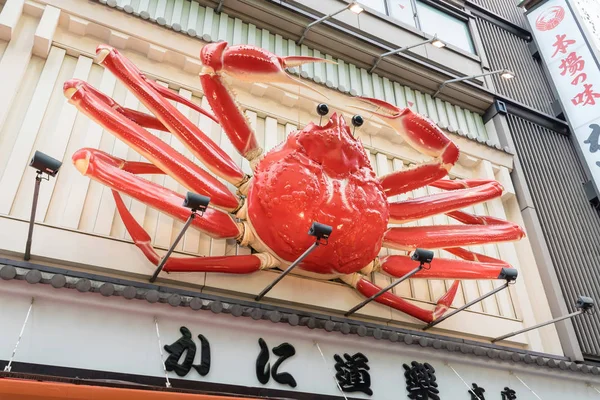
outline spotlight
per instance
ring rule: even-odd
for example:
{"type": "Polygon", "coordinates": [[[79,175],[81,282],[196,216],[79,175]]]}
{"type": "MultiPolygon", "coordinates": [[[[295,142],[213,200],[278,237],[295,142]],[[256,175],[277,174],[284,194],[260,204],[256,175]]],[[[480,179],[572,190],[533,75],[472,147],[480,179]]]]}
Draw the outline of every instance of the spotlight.
{"type": "Polygon", "coordinates": [[[291,264],[273,281],[258,294],[255,299],[256,301],[260,301],[270,290],[288,274],[298,265],[313,251],[321,244],[327,244],[327,240],[332,232],[332,227],[317,222],[313,222],[308,234],[312,236],[316,237],[316,241],[301,255],[291,264]]]}
{"type": "Polygon", "coordinates": [[[593,308],[595,304],[593,299],[589,297],[585,296],[579,296],[576,303],[576,308],[579,309],[583,310],[585,312],[593,308]]]}
{"type": "Polygon", "coordinates": [[[504,69],[500,75],[503,79],[511,79],[515,77],[515,75],[512,71],[508,70],[504,69]]]}
{"type": "Polygon", "coordinates": [[[308,32],[312,27],[321,23],[349,9],[354,13],[358,15],[364,10],[357,2],[353,2],[340,9],[330,14],[324,16],[314,21],[307,25],[302,34],[300,38],[296,43],[297,45],[301,45],[305,38],[308,32]]]}
{"type": "Polygon", "coordinates": [[[323,240],[321,239],[327,240],[332,232],[332,227],[327,225],[322,224],[317,222],[313,222],[308,234],[317,238],[318,241],[323,240]]]}
{"type": "Polygon", "coordinates": [[[356,2],[355,2],[351,4],[349,8],[352,12],[358,15],[359,14],[363,12],[365,10],[356,2]]]}
{"type": "Polygon", "coordinates": [[[433,251],[421,249],[417,248],[413,253],[411,257],[412,260],[420,262],[422,264],[430,264],[432,261],[434,257],[434,253],[433,251]]]}
{"type": "Polygon", "coordinates": [[[191,224],[193,220],[197,215],[202,216],[209,204],[211,198],[191,192],[188,192],[182,205],[187,208],[191,209],[191,213],[177,237],[161,261],[150,280],[150,282],[154,282],[163,268],[169,258],[191,224]]]}
{"type": "Polygon", "coordinates": [[[29,166],[30,166],[37,170],[41,173],[45,173],[49,176],[55,177],[58,172],[62,164],[61,162],[37,150],[30,162],[29,166]]]}
{"type": "Polygon", "coordinates": [[[447,80],[441,83],[436,92],[432,96],[434,99],[438,95],[447,84],[462,81],[468,80],[476,78],[481,77],[492,75],[500,75],[504,79],[511,79],[515,77],[515,73],[507,69],[502,69],[480,74],[463,77],[447,80]]]}
{"type": "Polygon", "coordinates": [[[513,268],[502,268],[502,269],[498,277],[498,279],[503,279],[507,281],[508,282],[515,282],[518,276],[518,272],[517,269],[513,268]]]}
{"type": "Polygon", "coordinates": [[[443,48],[447,45],[444,42],[438,39],[436,39],[431,42],[431,44],[435,47],[439,48],[443,48]]]}
{"type": "Polygon", "coordinates": [[[191,209],[193,213],[197,211],[201,214],[205,212],[210,202],[210,198],[202,195],[197,194],[192,192],[188,192],[184,201],[183,206],[191,209]]]}
{"type": "Polygon", "coordinates": [[[62,164],[63,163],[41,152],[36,151],[28,166],[30,166],[37,170],[37,174],[36,174],[32,207],[29,224],[28,237],[26,243],[26,247],[24,256],[24,260],[26,261],[30,260],[33,230],[35,222],[35,218],[41,182],[43,178],[42,173],[47,175],[46,181],[51,177],[55,177],[59,171],[62,164]]]}

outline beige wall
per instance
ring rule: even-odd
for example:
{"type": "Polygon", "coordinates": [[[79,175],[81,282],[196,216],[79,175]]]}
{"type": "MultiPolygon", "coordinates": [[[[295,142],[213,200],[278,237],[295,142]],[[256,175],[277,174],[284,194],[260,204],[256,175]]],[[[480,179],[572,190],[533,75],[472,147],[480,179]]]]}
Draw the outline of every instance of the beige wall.
{"type": "MultiPolygon", "coordinates": [[[[136,98],[91,58],[97,44],[107,42],[118,48],[150,76],[198,104],[206,105],[197,76],[199,64],[194,58],[204,43],[175,33],[99,4],[68,0],[42,3],[8,0],[0,14],[0,74],[4,81],[0,95],[0,253],[18,258],[24,250],[35,172],[26,165],[34,151],[39,150],[63,161],[64,165],[58,177],[42,184],[31,260],[82,269],[91,269],[114,275],[125,275],[145,282],[154,269],[132,244],[118,215],[110,191],[80,175],[70,163],[72,152],[83,147],[94,147],[132,161],[141,157],[67,104],[62,92],[62,83],[73,76],[86,80],[127,107],[144,110],[136,98]]],[[[453,317],[432,331],[478,340],[484,340],[549,319],[550,313],[528,242],[473,247],[477,251],[507,260],[520,270],[521,276],[516,285],[453,317]]],[[[239,99],[255,129],[260,144],[268,150],[283,140],[287,133],[317,118],[313,109],[320,99],[312,92],[273,85],[254,84],[236,87],[239,99]]],[[[450,134],[463,152],[452,174],[458,178],[497,178],[507,189],[503,198],[476,206],[467,211],[521,221],[509,174],[513,162],[510,155],[457,135],[450,134]]],[[[291,276],[286,278],[269,294],[271,302],[340,313],[349,309],[362,299],[349,287],[336,283],[291,276]]],[[[408,147],[392,130],[366,114],[367,123],[357,131],[370,154],[373,167],[380,176],[422,161],[426,158],[408,147]]],[[[245,276],[197,273],[165,275],[163,283],[190,287],[205,292],[225,292],[230,295],[251,298],[277,276],[277,272],[264,271],[245,276]]],[[[135,217],[150,233],[157,248],[166,250],[183,225],[139,203],[128,200],[127,204],[135,217]]],[[[212,239],[190,230],[176,251],[189,255],[219,255],[248,254],[249,250],[228,241],[212,239]]],[[[430,307],[448,286],[448,282],[432,280],[411,280],[396,287],[396,293],[424,307],[430,307]]],[[[508,344],[558,354],[561,350],[554,327],[549,327],[513,338],[508,344]]],[[[182,112],[205,131],[249,173],[249,165],[236,153],[217,124],[179,105],[182,112]]],[[[359,317],[418,329],[423,324],[403,314],[377,304],[371,304],[360,311],[359,317]]],[[[501,283],[492,281],[464,281],[453,306],[460,306],[501,283]]],[[[351,97],[321,86],[331,107],[351,117],[351,97]]],[[[192,157],[182,144],[168,134],[153,132],[182,153],[192,157]]],[[[168,177],[154,177],[154,181],[185,194],[185,189],[168,177]]],[[[417,222],[422,225],[453,223],[443,215],[417,222]]],[[[389,278],[376,274],[371,278],[381,286],[390,282],[389,278]]],[[[436,192],[420,189],[400,199],[436,192]]]]}

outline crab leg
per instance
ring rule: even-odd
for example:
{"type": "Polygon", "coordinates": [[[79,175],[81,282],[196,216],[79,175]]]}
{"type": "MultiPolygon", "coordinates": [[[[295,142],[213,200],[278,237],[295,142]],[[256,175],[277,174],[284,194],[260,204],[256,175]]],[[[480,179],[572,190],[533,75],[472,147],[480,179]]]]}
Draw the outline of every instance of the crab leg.
{"type": "MultiPolygon", "coordinates": [[[[184,196],[133,174],[136,173],[162,173],[160,169],[141,162],[130,163],[95,149],[85,148],[75,152],[72,158],[74,165],[83,175],[95,180],[117,192],[125,194],[182,222],[186,221],[190,213],[189,209],[182,206],[184,196]]],[[[214,238],[235,238],[241,233],[238,226],[229,215],[219,210],[208,208],[203,217],[194,219],[191,225],[214,238]]],[[[126,227],[131,222],[124,219],[126,227]]]]}
{"type": "MultiPolygon", "coordinates": [[[[449,138],[435,125],[429,120],[407,108],[402,109],[379,99],[360,97],[364,101],[382,108],[386,113],[373,112],[377,116],[383,120],[395,130],[407,143],[420,152],[434,158],[430,161],[412,168],[391,173],[380,178],[384,191],[388,197],[404,193],[429,184],[443,178],[458,160],[459,150],[449,138]]],[[[353,107],[371,112],[371,110],[361,107],[353,107]]]]}
{"type": "MultiPolygon", "coordinates": [[[[502,186],[496,181],[491,180],[484,183],[479,180],[475,182],[475,186],[471,187],[469,182],[462,182],[467,188],[420,197],[390,204],[390,222],[395,223],[404,223],[427,217],[460,209],[492,199],[501,195],[503,190],[502,186]]],[[[460,182],[453,185],[447,185],[446,188],[451,188],[460,187],[460,182]]],[[[438,186],[435,181],[431,186],[438,186]]]]}
{"type": "MultiPolygon", "coordinates": [[[[438,300],[434,309],[430,310],[424,309],[388,291],[378,297],[374,301],[390,307],[410,315],[420,320],[428,323],[433,321],[443,315],[449,308],[453,301],[458,289],[459,281],[455,281],[449,290],[438,300]]],[[[359,274],[353,274],[350,279],[343,279],[365,297],[371,297],[382,289],[359,274]]]]}
{"type": "Polygon", "coordinates": [[[106,103],[106,96],[97,96],[98,91],[91,89],[91,85],[76,79],[65,82],[64,87],[65,97],[81,111],[154,164],[161,170],[168,174],[188,189],[211,197],[212,204],[228,211],[236,210],[239,206],[238,200],[222,183],[181,154],[175,151],[163,141],[148,132],[116,110],[114,104],[106,103]]]}
{"type": "MultiPolygon", "coordinates": [[[[461,260],[437,258],[432,261],[429,268],[424,268],[411,277],[413,278],[436,279],[497,279],[501,273],[503,268],[512,268],[509,264],[501,260],[491,257],[476,253],[460,248],[447,250],[450,252],[464,259],[461,260]]],[[[409,256],[395,255],[381,257],[379,260],[380,270],[393,277],[401,277],[415,268],[415,262],[409,256]]]]}
{"type": "Polygon", "coordinates": [[[236,163],[220,148],[164,97],[166,97],[185,104],[214,119],[215,117],[185,99],[172,93],[165,88],[159,89],[160,86],[146,78],[128,59],[124,57],[116,50],[109,46],[99,45],[96,50],[97,56],[97,61],[113,73],[168,130],[174,135],[212,172],[235,186],[239,186],[247,181],[247,177],[236,163]]]}
{"type": "Polygon", "coordinates": [[[446,214],[452,218],[469,225],[447,225],[431,226],[397,227],[391,228],[384,234],[383,247],[409,251],[418,248],[434,249],[455,247],[512,241],[516,241],[525,236],[521,227],[508,221],[486,216],[475,216],[459,211],[453,211],[446,214]]]}
{"type": "MultiPolygon", "coordinates": [[[[237,274],[244,274],[254,272],[260,269],[270,268],[276,266],[277,262],[274,258],[262,253],[251,255],[233,256],[193,257],[175,257],[171,256],[164,265],[163,271],[168,272],[217,272],[237,274]]],[[[120,195],[117,191],[113,190],[112,192],[120,215],[128,232],[136,245],[140,249],[150,262],[156,265],[160,265],[161,257],[151,245],[151,237],[135,219],[125,205],[120,195]]],[[[194,219],[194,221],[212,217],[205,213],[202,217],[194,219]]],[[[207,212],[217,213],[220,211],[209,210],[207,212]]]]}
{"type": "Polygon", "coordinates": [[[247,119],[240,105],[236,100],[232,91],[223,80],[221,74],[223,72],[235,79],[254,82],[276,82],[307,86],[304,82],[294,78],[286,72],[285,68],[297,66],[312,62],[331,62],[328,60],[310,57],[297,56],[291,57],[280,57],[261,48],[243,45],[227,47],[227,41],[206,45],[201,49],[200,58],[204,66],[200,78],[202,86],[212,109],[224,130],[234,146],[241,155],[251,162],[262,154],[262,150],[259,146],[254,132],[247,119]]]}

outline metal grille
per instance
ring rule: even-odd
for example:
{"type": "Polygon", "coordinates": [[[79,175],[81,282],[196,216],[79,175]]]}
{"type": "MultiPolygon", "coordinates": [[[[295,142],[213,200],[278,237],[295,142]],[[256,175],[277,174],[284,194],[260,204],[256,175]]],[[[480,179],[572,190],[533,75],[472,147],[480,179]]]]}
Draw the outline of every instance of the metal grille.
{"type": "Polygon", "coordinates": [[[503,79],[496,75],[492,76],[497,91],[503,95],[550,115],[552,115],[552,109],[551,105],[554,100],[554,96],[540,65],[532,56],[528,48],[527,42],[494,24],[482,19],[475,19],[483,42],[486,55],[492,70],[507,68],[516,73],[516,77],[509,80],[503,79]]]}
{"type": "Polygon", "coordinates": [[[516,25],[526,29],[529,29],[522,9],[517,7],[517,0],[469,0],[474,4],[476,4],[500,16],[516,25]]]}
{"type": "MultiPolygon", "coordinates": [[[[573,144],[570,138],[517,117],[509,115],[508,120],[511,131],[542,228],[569,311],[575,311],[574,302],[579,295],[587,295],[600,300],[600,219],[597,213],[588,202],[583,187],[585,176],[573,144]]],[[[600,357],[600,314],[581,316],[573,319],[575,330],[584,355],[594,357],[600,357]]]]}

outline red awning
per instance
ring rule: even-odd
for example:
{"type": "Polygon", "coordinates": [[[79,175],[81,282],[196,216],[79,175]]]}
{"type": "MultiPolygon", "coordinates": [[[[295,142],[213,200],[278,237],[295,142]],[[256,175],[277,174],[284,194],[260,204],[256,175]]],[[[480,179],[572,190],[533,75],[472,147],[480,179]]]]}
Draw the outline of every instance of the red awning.
{"type": "Polygon", "coordinates": [[[75,400],[250,400],[246,398],[233,397],[214,395],[181,393],[172,391],[145,390],[100,386],[96,386],[85,383],[79,384],[37,381],[25,379],[0,378],[0,400],[60,400],[64,399],[75,400]]]}

